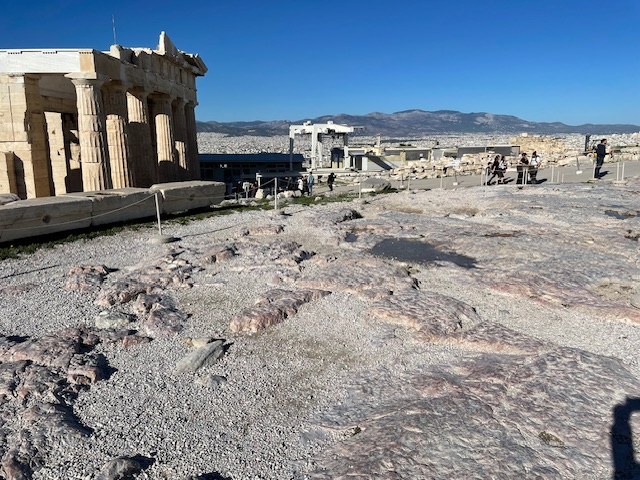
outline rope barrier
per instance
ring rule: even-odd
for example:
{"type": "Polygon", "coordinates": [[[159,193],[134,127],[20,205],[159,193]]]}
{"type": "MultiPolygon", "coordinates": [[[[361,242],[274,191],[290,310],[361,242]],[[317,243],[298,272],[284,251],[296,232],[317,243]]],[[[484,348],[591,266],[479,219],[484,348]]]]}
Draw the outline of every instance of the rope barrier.
{"type": "MultiPolygon", "coordinates": [[[[155,194],[148,196],[141,200],[135,202],[129,205],[103,213],[91,216],[91,217],[80,218],[66,222],[62,222],[53,224],[46,224],[46,226],[58,226],[72,224],[85,221],[89,221],[95,218],[104,216],[109,215],[122,210],[129,208],[146,201],[155,196],[155,194]]],[[[43,225],[37,225],[37,226],[17,228],[9,229],[11,228],[4,228],[0,230],[0,232],[5,231],[7,232],[12,231],[16,231],[29,230],[39,228],[43,228],[43,225]]]]}

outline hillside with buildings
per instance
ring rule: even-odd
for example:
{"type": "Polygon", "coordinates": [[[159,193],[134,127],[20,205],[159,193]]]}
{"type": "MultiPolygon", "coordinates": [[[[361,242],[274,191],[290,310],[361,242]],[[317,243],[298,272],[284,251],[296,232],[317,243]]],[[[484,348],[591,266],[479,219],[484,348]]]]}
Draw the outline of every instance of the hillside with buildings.
{"type": "Polygon", "coordinates": [[[502,115],[483,112],[475,113],[463,113],[458,111],[446,110],[431,112],[415,109],[388,114],[377,112],[361,115],[338,114],[292,121],[283,120],[269,121],[223,122],[197,122],[197,131],[219,133],[235,136],[247,135],[262,136],[286,135],[290,124],[299,124],[309,121],[313,123],[324,123],[331,121],[337,124],[342,124],[363,126],[368,133],[404,137],[430,135],[444,133],[502,133],[511,134],[525,132],[539,134],[563,134],[570,133],[593,134],[618,134],[640,132],[640,126],[624,124],[604,125],[586,124],[573,126],[558,122],[532,122],[509,115],[502,115]]]}

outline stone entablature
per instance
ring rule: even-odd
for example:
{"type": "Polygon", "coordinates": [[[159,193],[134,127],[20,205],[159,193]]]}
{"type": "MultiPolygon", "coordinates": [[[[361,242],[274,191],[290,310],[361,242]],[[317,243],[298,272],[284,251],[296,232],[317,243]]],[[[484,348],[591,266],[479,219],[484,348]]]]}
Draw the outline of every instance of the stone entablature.
{"type": "Polygon", "coordinates": [[[23,199],[83,191],[103,190],[112,188],[147,187],[156,182],[194,180],[199,178],[194,108],[197,104],[196,77],[204,75],[208,69],[199,56],[179,51],[163,31],[157,49],[131,48],[113,45],[107,53],[89,49],[0,50],[0,154],[0,193],[16,193],[23,199]]]}

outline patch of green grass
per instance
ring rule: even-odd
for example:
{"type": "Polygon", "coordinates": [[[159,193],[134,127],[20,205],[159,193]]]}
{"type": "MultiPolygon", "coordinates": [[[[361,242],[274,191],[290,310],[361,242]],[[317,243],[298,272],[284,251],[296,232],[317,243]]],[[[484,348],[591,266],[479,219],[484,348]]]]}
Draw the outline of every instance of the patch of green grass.
{"type": "MultiPolygon", "coordinates": [[[[10,242],[0,243],[0,261],[7,259],[28,255],[45,248],[53,248],[57,245],[112,235],[129,230],[137,230],[143,228],[152,228],[157,225],[156,220],[145,219],[141,220],[135,220],[115,226],[105,226],[71,232],[66,232],[17,240],[10,242]]],[[[263,210],[274,210],[274,200],[254,200],[253,205],[234,204],[213,209],[207,208],[200,210],[163,215],[161,219],[162,223],[184,225],[197,221],[213,217],[232,214],[239,211],[263,210]]],[[[357,194],[350,193],[333,196],[313,196],[279,200],[279,206],[290,205],[316,205],[348,201],[357,198],[357,194]]],[[[376,194],[366,194],[362,196],[373,196],[376,194]]],[[[391,193],[387,191],[380,193],[391,193]]]]}

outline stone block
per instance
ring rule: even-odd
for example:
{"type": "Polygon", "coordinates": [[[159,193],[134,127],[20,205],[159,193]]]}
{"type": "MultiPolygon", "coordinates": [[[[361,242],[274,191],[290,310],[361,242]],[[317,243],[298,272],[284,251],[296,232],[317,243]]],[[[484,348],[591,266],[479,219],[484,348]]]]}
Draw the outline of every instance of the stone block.
{"type": "Polygon", "coordinates": [[[27,238],[36,236],[89,227],[91,223],[92,204],[91,199],[67,197],[43,197],[13,202],[0,206],[0,243],[22,238],[27,238]]]}
{"type": "MultiPolygon", "coordinates": [[[[148,189],[136,188],[123,188],[110,190],[89,192],[79,192],[71,193],[61,196],[65,198],[82,198],[90,200],[92,205],[91,218],[91,225],[95,226],[115,223],[156,216],[155,194],[148,189]]],[[[162,196],[159,196],[159,204],[162,212],[162,196]]]]}
{"type": "Polygon", "coordinates": [[[15,173],[14,155],[13,152],[0,152],[0,194],[5,193],[17,193],[17,189],[15,173]]]}
{"type": "Polygon", "coordinates": [[[152,191],[160,191],[163,198],[163,213],[169,213],[204,208],[220,203],[224,200],[225,190],[225,184],[221,182],[201,181],[187,181],[185,182],[179,182],[165,183],[153,185],[150,189],[152,191]]]}

